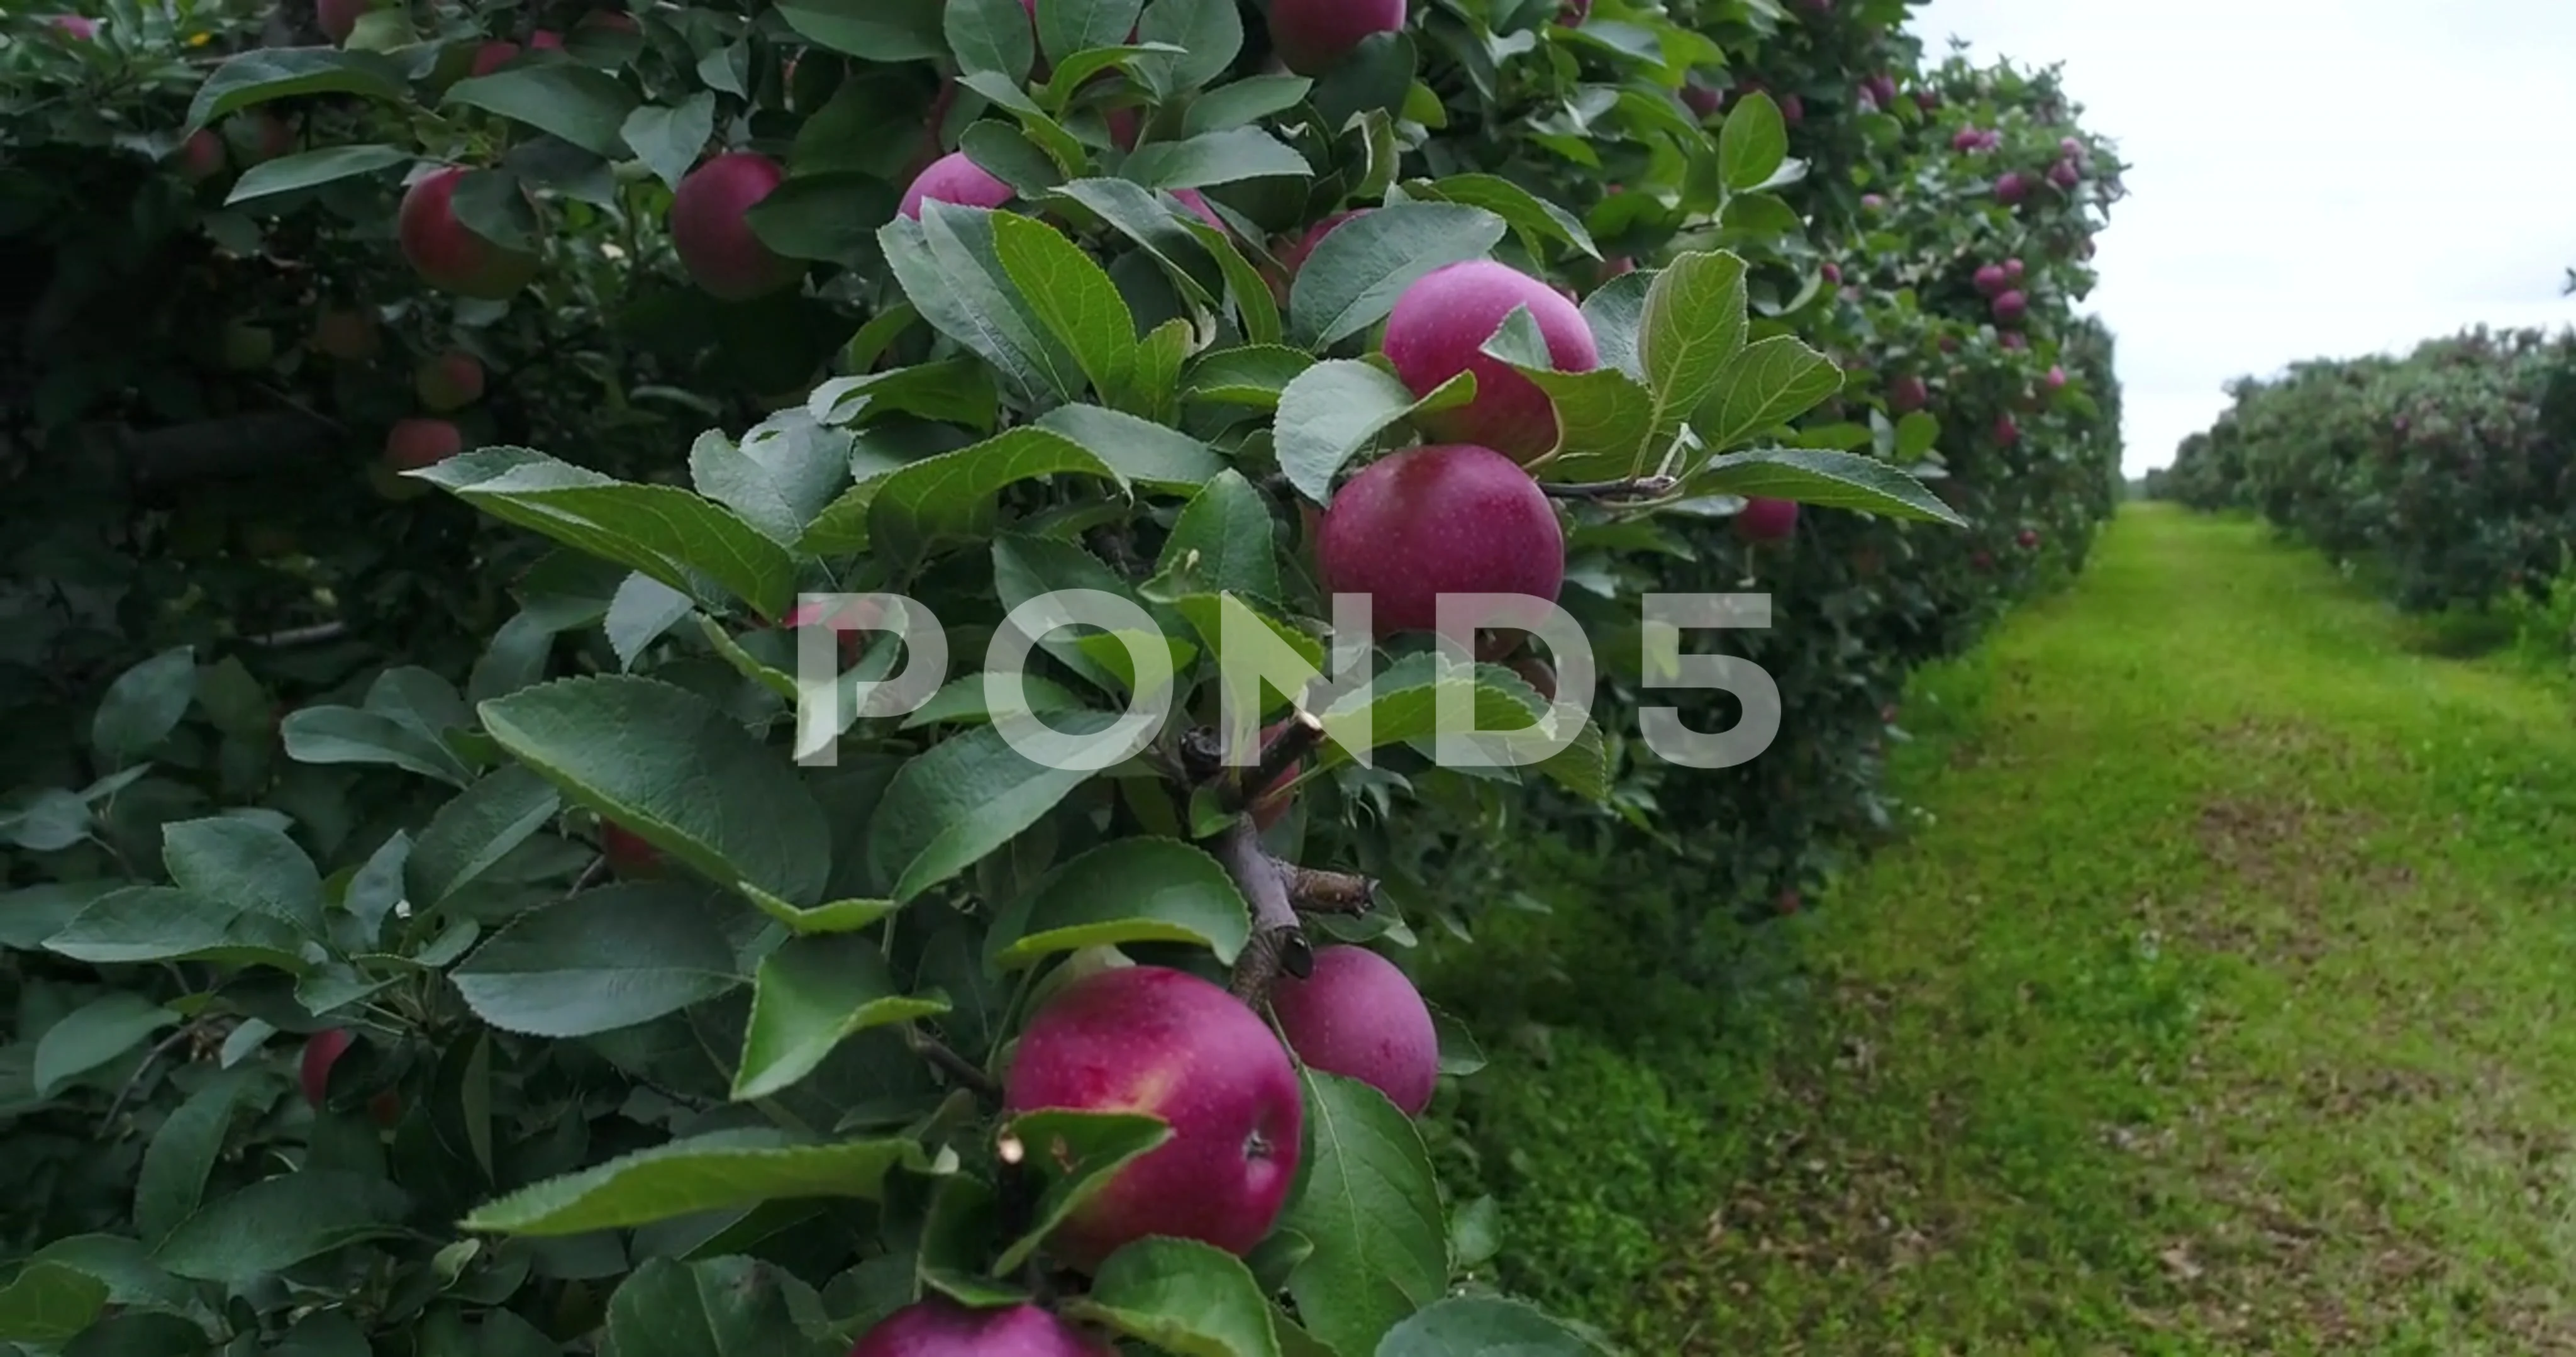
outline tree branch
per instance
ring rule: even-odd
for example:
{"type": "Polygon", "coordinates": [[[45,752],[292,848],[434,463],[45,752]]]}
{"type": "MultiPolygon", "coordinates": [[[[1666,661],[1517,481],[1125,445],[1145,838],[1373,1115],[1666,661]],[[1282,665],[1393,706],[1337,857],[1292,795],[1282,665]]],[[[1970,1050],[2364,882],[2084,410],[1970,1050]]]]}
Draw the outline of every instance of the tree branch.
{"type": "Polygon", "coordinates": [[[1279,864],[1261,848],[1257,831],[1248,816],[1239,816],[1209,846],[1243,893],[1251,908],[1251,934],[1236,964],[1229,990],[1242,1000],[1258,1008],[1283,969],[1299,976],[1311,972],[1311,949],[1307,946],[1279,864]]]}
{"type": "Polygon", "coordinates": [[[1358,915],[1369,914],[1374,904],[1375,880],[1358,874],[1314,869],[1274,860],[1274,867],[1280,873],[1292,905],[1301,912],[1358,915]]]}
{"type": "Polygon", "coordinates": [[[984,1099],[999,1101],[1001,1088],[986,1072],[913,1023],[905,1023],[902,1028],[906,1044],[913,1052],[961,1086],[966,1087],[984,1099]]]}
{"type": "Polygon", "coordinates": [[[1667,475],[1655,475],[1611,481],[1566,483],[1540,482],[1541,490],[1551,498],[1577,500],[1607,500],[1652,499],[1670,493],[1678,484],[1677,478],[1667,475]]]}
{"type": "Polygon", "coordinates": [[[1320,718],[1300,706],[1295,709],[1286,727],[1263,751],[1261,759],[1243,783],[1247,801],[1260,797],[1274,782],[1294,768],[1322,742],[1325,728],[1320,718]]]}

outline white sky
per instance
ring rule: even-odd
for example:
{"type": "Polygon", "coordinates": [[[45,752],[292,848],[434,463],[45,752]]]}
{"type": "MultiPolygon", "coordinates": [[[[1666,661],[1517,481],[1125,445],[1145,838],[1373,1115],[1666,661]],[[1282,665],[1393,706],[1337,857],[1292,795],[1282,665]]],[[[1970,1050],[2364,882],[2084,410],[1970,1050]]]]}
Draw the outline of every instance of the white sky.
{"type": "Polygon", "coordinates": [[[2112,137],[2131,168],[2094,262],[2102,280],[2085,304],[2117,333],[2128,473],[2170,463],[2176,443],[2226,406],[2221,384],[2237,375],[2271,373],[2298,359],[2393,350],[2479,322],[2502,328],[2576,323],[2576,299],[2558,294],[2576,254],[2576,177],[2566,173],[2564,135],[2576,125],[2576,0],[1928,0],[1910,25],[1934,57],[1962,37],[1980,61],[2004,55],[2025,66],[2059,63],[2087,130],[2112,137]]]}

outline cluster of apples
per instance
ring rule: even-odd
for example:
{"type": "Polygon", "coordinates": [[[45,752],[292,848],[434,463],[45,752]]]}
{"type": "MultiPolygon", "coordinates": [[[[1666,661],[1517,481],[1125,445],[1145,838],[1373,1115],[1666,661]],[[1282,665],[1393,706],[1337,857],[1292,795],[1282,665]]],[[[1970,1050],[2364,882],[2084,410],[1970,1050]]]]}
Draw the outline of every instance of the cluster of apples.
{"type": "Polygon", "coordinates": [[[2023,322],[2028,310],[2028,298],[2019,285],[2026,269],[2023,261],[2017,257],[1981,265],[1974,273],[1974,283],[1980,294],[1988,298],[1992,317],[1999,326],[2014,327],[2023,322]]]}

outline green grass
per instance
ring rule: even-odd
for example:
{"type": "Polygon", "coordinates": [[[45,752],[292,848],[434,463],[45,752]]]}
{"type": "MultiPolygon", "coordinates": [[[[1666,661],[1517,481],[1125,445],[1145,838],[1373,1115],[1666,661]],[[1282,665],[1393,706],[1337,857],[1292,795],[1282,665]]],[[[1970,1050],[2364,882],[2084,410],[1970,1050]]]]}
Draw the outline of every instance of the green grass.
{"type": "MultiPolygon", "coordinates": [[[[1545,1027],[1504,1034],[1466,1109],[1489,1159],[1472,1166],[1503,1192],[1507,1281],[1603,1326],[1642,1353],[2523,1353],[2576,1350],[2576,699],[2509,663],[2425,655],[2387,609],[2253,525],[2145,505],[2127,510],[2076,588],[2025,611],[1968,660],[1925,675],[1909,699],[1899,777],[1922,820],[1806,915],[1765,930],[1725,987],[1680,982],[1664,959],[1584,946],[1587,905],[1506,935],[1498,975],[1553,954],[1573,973],[1545,1027]],[[1562,996],[1589,990],[1615,1013],[1567,1013],[1562,996]]],[[[1638,889],[1569,875],[1559,899],[1638,889]]]]}

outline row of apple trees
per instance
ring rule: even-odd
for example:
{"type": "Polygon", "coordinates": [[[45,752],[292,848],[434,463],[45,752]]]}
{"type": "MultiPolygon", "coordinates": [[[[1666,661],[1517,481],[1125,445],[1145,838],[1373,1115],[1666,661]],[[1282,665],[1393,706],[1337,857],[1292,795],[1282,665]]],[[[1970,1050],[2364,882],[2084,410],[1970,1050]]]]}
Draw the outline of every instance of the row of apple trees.
{"type": "MultiPolygon", "coordinates": [[[[0,19],[0,485],[0,945],[15,1015],[0,1100],[10,1142],[0,1342],[23,1354],[306,1353],[1407,1354],[1594,1351],[1597,1335],[1497,1291],[1492,1204],[1444,1190],[1418,1124],[1482,1058],[1390,961],[1433,907],[1406,888],[1461,790],[1639,807],[1629,726],[1585,723],[1580,667],[1531,643],[1550,597],[1637,601],[1654,559],[1720,560],[1710,524],[1809,560],[1858,523],[1923,556],[2000,551],[2025,531],[1956,474],[1978,438],[2015,448],[1984,373],[2058,361],[2050,263],[2030,247],[1973,329],[1923,299],[1976,280],[1894,250],[1818,247],[1870,210],[1899,238],[1964,213],[1968,169],[1849,192],[1884,151],[1926,136],[1927,102],[1800,147],[1831,116],[1825,64],[1900,7],[1190,0],[812,0],[637,4],[109,2],[0,19]],[[1515,731],[1516,763],[1459,767],[1443,739],[1515,731]],[[1501,597],[1483,616],[1443,616],[1440,594],[1501,597]],[[1372,686],[1307,682],[1355,653],[1372,686]],[[1875,415],[1908,375],[1925,399],[1875,415]]],[[[1996,210],[2066,213],[2051,159],[1996,210]]],[[[1640,651],[1605,631],[1606,691],[1640,651]]]]}

